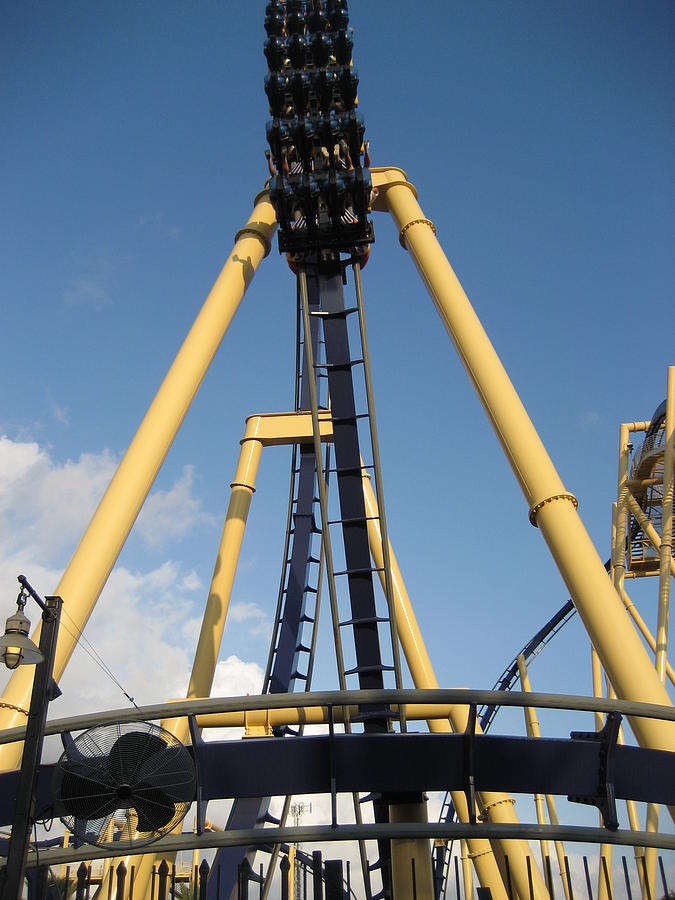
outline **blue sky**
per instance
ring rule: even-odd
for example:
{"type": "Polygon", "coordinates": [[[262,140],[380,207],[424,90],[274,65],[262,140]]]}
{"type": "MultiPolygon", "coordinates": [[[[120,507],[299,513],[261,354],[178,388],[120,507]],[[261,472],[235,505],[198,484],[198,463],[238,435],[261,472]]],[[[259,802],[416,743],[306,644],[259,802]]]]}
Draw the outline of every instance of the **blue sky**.
{"type": "MultiPolygon", "coordinates": [[[[222,264],[265,178],[264,2],[35,3],[0,0],[0,98],[4,125],[0,151],[0,385],[2,581],[9,611],[20,567],[44,594],[52,590],[100,493],[130,439],[222,264]]],[[[361,100],[374,163],[406,168],[454,266],[580,511],[603,559],[608,556],[619,422],[648,418],[665,395],[666,366],[675,363],[673,344],[673,110],[675,8],[669,2],[425,2],[352,1],[361,100]]],[[[566,593],[446,334],[389,221],[377,216],[375,250],[364,276],[390,534],[442,685],[489,687],[524,642],[566,599],[566,593]]],[[[92,623],[95,644],[139,701],[156,700],[159,681],[123,641],[132,616],[156,629],[158,667],[171,658],[172,688],[181,689],[210,575],[246,415],[289,408],[293,401],[295,291],[291,274],[275,250],[254,281],[157,480],[153,503],[122,555],[92,623]]],[[[233,597],[236,612],[223,641],[223,660],[236,658],[221,686],[254,689],[259,665],[264,665],[281,561],[289,455],[278,449],[264,457],[233,597]]],[[[589,649],[576,620],[534,665],[534,688],[585,693],[590,685],[589,649]]],[[[64,703],[82,704],[82,671],[95,700],[118,706],[124,700],[82,656],[64,703]]],[[[335,685],[330,645],[324,642],[316,685],[335,685]]],[[[655,627],[655,591],[636,589],[644,617],[655,627]]]]}

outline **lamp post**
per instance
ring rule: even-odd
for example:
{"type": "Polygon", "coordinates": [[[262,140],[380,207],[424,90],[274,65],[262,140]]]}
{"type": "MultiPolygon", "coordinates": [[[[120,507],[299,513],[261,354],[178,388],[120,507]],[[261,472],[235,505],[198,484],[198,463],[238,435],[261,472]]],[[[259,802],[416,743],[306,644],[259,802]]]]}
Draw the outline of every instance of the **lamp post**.
{"type": "Polygon", "coordinates": [[[34,814],[37,773],[42,751],[48,702],[61,694],[52,677],[54,659],[62,602],[61,597],[48,597],[43,601],[22,574],[18,578],[21,587],[17,601],[17,612],[7,620],[5,634],[0,640],[0,657],[8,668],[14,669],[23,664],[36,665],[33,687],[27,722],[22,760],[17,789],[14,817],[4,873],[0,873],[1,900],[21,900],[23,887],[26,859],[34,814]],[[43,609],[39,648],[28,637],[30,623],[24,612],[29,595],[43,609]]]}

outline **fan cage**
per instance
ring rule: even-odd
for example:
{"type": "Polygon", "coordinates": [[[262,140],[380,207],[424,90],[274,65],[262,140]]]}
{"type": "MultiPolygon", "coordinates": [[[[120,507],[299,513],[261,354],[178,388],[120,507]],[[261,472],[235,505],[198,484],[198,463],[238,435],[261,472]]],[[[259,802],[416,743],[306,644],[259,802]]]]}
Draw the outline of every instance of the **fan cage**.
{"type": "Polygon", "coordinates": [[[177,738],[165,729],[151,723],[126,723],[95,727],[79,735],[68,746],[57,763],[53,784],[56,812],[65,826],[81,841],[101,847],[124,850],[152,843],[175,829],[185,817],[194,799],[196,790],[196,772],[191,754],[177,738]]]}

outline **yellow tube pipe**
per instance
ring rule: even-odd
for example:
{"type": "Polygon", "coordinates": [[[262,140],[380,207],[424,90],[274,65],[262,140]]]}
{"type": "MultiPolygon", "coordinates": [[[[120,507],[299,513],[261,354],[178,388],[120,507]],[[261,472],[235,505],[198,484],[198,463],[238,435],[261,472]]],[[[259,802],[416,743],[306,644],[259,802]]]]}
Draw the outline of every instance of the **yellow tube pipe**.
{"type": "MultiPolygon", "coordinates": [[[[649,629],[637,610],[630,597],[624,589],[621,589],[621,597],[624,605],[635,622],[653,653],[656,654],[656,641],[649,629]]],[[[667,659],[665,665],[667,675],[672,684],[675,685],[675,671],[670,663],[667,659]]]]}
{"type": "MultiPolygon", "coordinates": [[[[231,595],[252,496],[255,490],[255,482],[263,446],[259,440],[245,439],[242,444],[234,480],[231,484],[231,494],[200,632],[187,693],[187,699],[209,696],[214,678],[231,595]]],[[[135,884],[140,896],[146,896],[149,892],[153,866],[159,865],[163,857],[157,856],[151,852],[142,856],[138,863],[135,884]]],[[[184,743],[189,739],[188,719],[162,720],[162,725],[184,743]]],[[[176,854],[172,854],[167,861],[172,862],[176,854]]],[[[183,823],[179,823],[175,830],[180,831],[183,823]]]]}
{"type": "Polygon", "coordinates": [[[659,580],[659,599],[656,641],[656,669],[661,682],[665,684],[666,670],[671,572],[675,570],[675,562],[673,558],[673,493],[675,462],[675,365],[668,368],[664,455],[664,471],[659,580]]]}
{"type": "Polygon", "coordinates": [[[463,877],[464,887],[464,896],[465,900],[472,900],[473,896],[473,880],[471,868],[471,860],[467,841],[462,839],[461,842],[461,857],[463,877]]]}
{"type": "MultiPolygon", "coordinates": [[[[656,638],[656,671],[661,682],[665,684],[666,673],[671,571],[673,567],[673,486],[675,463],[675,367],[671,366],[668,370],[667,383],[664,455],[663,497],[662,510],[662,530],[659,551],[659,590],[656,638]]],[[[647,848],[645,852],[647,875],[652,897],[655,896],[657,856],[656,848],[647,848]]],[[[646,831],[658,832],[659,810],[658,804],[649,804],[647,810],[646,831]]]]}
{"type": "MultiPolygon", "coordinates": [[[[600,859],[598,875],[598,900],[608,900],[609,894],[607,883],[604,873],[603,864],[603,858],[606,864],[611,886],[612,844],[602,844],[600,848],[600,859]]],[[[592,646],[591,649],[592,673],[593,694],[595,698],[603,698],[602,677],[602,670],[597,652],[592,646]]],[[[604,725],[604,718],[602,713],[595,712],[594,716],[596,733],[601,731],[604,725]]],[[[600,814],[600,826],[605,825],[601,814],[600,814]]]]}
{"type": "MultiPolygon", "coordinates": [[[[641,617],[637,611],[625,590],[623,582],[618,587],[619,594],[627,610],[644,636],[652,641],[652,649],[655,650],[655,642],[641,617]]],[[[612,509],[611,556],[610,577],[614,583],[615,572],[613,563],[615,559],[617,546],[617,531],[618,503],[613,503],[612,509]]],[[[640,827],[636,803],[631,800],[626,800],[626,808],[630,826],[633,831],[639,831],[640,827]]],[[[640,887],[643,897],[647,900],[643,871],[641,863],[642,849],[635,846],[634,853],[640,887]]],[[[625,739],[622,726],[619,726],[617,742],[621,745],[625,745],[625,739]]],[[[626,452],[626,472],[627,474],[628,446],[621,444],[620,453],[626,452]]],[[[630,499],[630,487],[625,498],[630,499]]],[[[649,426],[645,423],[645,430],[649,426]]],[[[626,483],[630,485],[630,480],[626,483]]]]}
{"type": "MultiPolygon", "coordinates": [[[[415,883],[417,900],[434,900],[435,895],[429,841],[411,838],[392,841],[392,874],[393,896],[397,898],[413,898],[413,868],[411,862],[415,862],[415,883]]],[[[406,823],[410,822],[427,823],[427,802],[426,797],[421,803],[399,803],[389,805],[390,819],[391,823],[406,823]]]]}
{"type": "MultiPolygon", "coordinates": [[[[652,545],[660,554],[661,550],[661,538],[656,530],[639,505],[632,493],[629,492],[627,496],[627,503],[628,507],[652,545]]],[[[675,560],[672,556],[672,546],[671,548],[671,556],[669,561],[670,573],[675,578],[675,560]]]]}
{"type": "MultiPolygon", "coordinates": [[[[133,439],[54,593],[62,597],[69,620],[74,627],[60,631],[54,666],[54,678],[59,681],[75,647],[75,635],[83,630],[172,442],[258,266],[269,251],[276,224],[275,212],[265,191],[257,199],[252,215],[238,236],[233,250],[207,298],[133,439]]],[[[31,667],[20,667],[12,676],[2,696],[3,702],[15,708],[1,710],[0,728],[24,724],[19,708],[27,709],[34,674],[31,667]]],[[[18,768],[21,744],[0,747],[0,771],[18,768]]]]}
{"type": "MultiPolygon", "coordinates": [[[[390,169],[379,173],[377,207],[391,213],[399,229],[401,242],[409,251],[432,297],[523,491],[530,510],[530,517],[539,527],[607,673],[621,698],[672,705],[668,694],[658,678],[639,637],[636,633],[575,508],[576,501],[566,490],[483,328],[435,236],[433,226],[425,217],[417,201],[414,188],[401,170],[390,169]]],[[[675,727],[672,723],[633,719],[631,724],[641,745],[664,750],[675,750],[675,727]]]]}
{"type": "MultiPolygon", "coordinates": [[[[438,684],[390,541],[391,574],[399,637],[416,688],[437,688],[438,684]]],[[[501,858],[508,853],[510,870],[516,890],[523,899],[529,897],[529,884],[526,859],[530,852],[528,842],[511,840],[506,846],[494,841],[501,858]]],[[[371,554],[384,589],[384,562],[376,499],[368,475],[364,471],[363,488],[368,520],[368,531],[371,554]]],[[[503,881],[487,841],[470,841],[469,847],[481,885],[491,888],[494,897],[497,889],[505,893],[503,881]]],[[[517,823],[513,798],[501,792],[481,792],[480,799],[483,815],[496,823],[517,823]]],[[[427,725],[432,732],[464,731],[469,711],[467,705],[449,706],[449,721],[430,720],[427,725]]],[[[468,821],[468,809],[465,796],[460,792],[452,792],[452,799],[461,821],[468,821]]],[[[544,882],[536,867],[531,873],[536,898],[548,896],[544,882]]],[[[480,727],[477,723],[476,732],[480,734],[480,727]]]]}
{"type": "MultiPolygon", "coordinates": [[[[564,861],[565,854],[563,845],[561,841],[555,841],[554,844],[559,867],[559,871],[566,900],[571,900],[564,861]]],[[[541,734],[540,728],[535,708],[530,707],[524,707],[527,734],[534,738],[539,738],[541,734]]],[[[529,675],[524,656],[520,653],[517,658],[517,665],[523,693],[531,693],[531,686],[529,675]]],[[[545,795],[546,804],[551,824],[559,824],[555,802],[552,795],[545,795]]],[[[541,795],[536,795],[538,824],[545,824],[543,809],[540,809],[541,801],[541,795]]],[[[548,843],[542,840],[542,857],[548,856],[548,843]]]]}
{"type": "MultiPolygon", "coordinates": [[[[196,649],[186,699],[192,699],[210,696],[241,548],[252,496],[255,491],[255,481],[262,451],[262,443],[256,440],[244,440],[242,446],[234,480],[231,484],[231,494],[196,649]]],[[[164,721],[163,726],[170,729],[181,740],[186,740],[188,733],[187,719],[164,721]]]]}

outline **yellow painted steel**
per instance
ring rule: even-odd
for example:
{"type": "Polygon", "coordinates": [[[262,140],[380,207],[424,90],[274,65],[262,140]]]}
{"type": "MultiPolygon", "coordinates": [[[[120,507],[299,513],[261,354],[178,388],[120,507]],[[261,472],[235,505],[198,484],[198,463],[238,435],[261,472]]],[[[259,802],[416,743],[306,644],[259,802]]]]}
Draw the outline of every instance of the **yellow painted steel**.
{"type": "Polygon", "coordinates": [[[656,669],[661,682],[665,683],[666,671],[671,571],[675,571],[675,562],[673,558],[673,490],[675,463],[675,365],[668,368],[664,454],[664,469],[661,542],[660,553],[658,617],[656,639],[656,669]]]}
{"type": "Polygon", "coordinates": [[[289,868],[287,877],[288,879],[288,894],[289,900],[294,900],[295,896],[295,877],[296,851],[295,845],[290,845],[288,854],[289,868]]]}
{"type": "MultiPolygon", "coordinates": [[[[187,695],[188,699],[210,696],[247,519],[263,447],[307,441],[312,435],[311,415],[292,413],[248,416],[238,462],[231,486],[231,495],[195,654],[187,695]]],[[[144,855],[138,867],[136,881],[142,897],[149,888],[153,866],[161,861],[150,853],[144,855]]],[[[184,742],[188,739],[189,731],[187,719],[163,720],[162,725],[184,742]]],[[[327,439],[332,436],[329,413],[324,413],[323,418],[328,417],[328,423],[321,422],[321,435],[327,439]]],[[[246,714],[242,725],[251,721],[246,714]]]]}
{"type": "MultiPolygon", "coordinates": [[[[566,900],[572,900],[566,876],[565,859],[565,850],[561,841],[555,841],[554,844],[564,893],[566,900]]],[[[542,735],[540,729],[535,708],[530,707],[524,707],[526,730],[529,737],[538,738],[542,735]]],[[[529,675],[525,659],[520,653],[517,657],[517,664],[522,690],[526,693],[531,693],[531,687],[529,675]]],[[[549,817],[551,824],[555,825],[559,824],[554,797],[546,794],[545,799],[549,817]]],[[[539,824],[546,824],[543,812],[543,804],[541,795],[536,795],[535,801],[536,805],[537,817],[539,824]]],[[[546,841],[542,841],[542,863],[545,868],[545,859],[548,855],[548,845],[546,841]]]]}
{"type": "MultiPolygon", "coordinates": [[[[255,490],[255,481],[262,451],[262,444],[258,439],[242,439],[239,459],[231,489],[231,495],[213,573],[190,678],[187,694],[188,699],[210,696],[243,538],[252,496],[255,490]]],[[[135,887],[140,896],[147,896],[150,891],[153,868],[159,865],[166,854],[159,856],[151,852],[141,857],[137,865],[135,887]]],[[[183,742],[189,740],[189,728],[187,719],[164,719],[161,724],[183,742]]],[[[180,832],[183,823],[178,823],[173,832],[180,832]]],[[[167,861],[173,863],[174,853],[167,861]]],[[[125,864],[130,865],[127,857],[125,864]]]]}
{"type": "MultiPolygon", "coordinates": [[[[60,630],[54,666],[54,678],[59,680],[74,649],[76,636],[84,627],[174,438],[246,290],[263,258],[269,252],[277,218],[266,191],[257,197],[252,215],[238,236],[233,250],[207,298],[117,470],[54,593],[62,597],[71,628],[60,630]]],[[[27,708],[33,679],[33,667],[21,667],[13,674],[1,699],[14,707],[27,708]]],[[[17,768],[21,751],[20,744],[0,747],[0,771],[17,768]]],[[[5,728],[24,723],[16,709],[0,709],[0,727],[5,728]]]]}
{"type": "MultiPolygon", "coordinates": [[[[311,439],[313,432],[311,415],[304,413],[255,414],[247,418],[239,458],[231,488],[231,495],[196,649],[187,694],[188,699],[210,696],[247,519],[263,447],[305,442],[311,439]]],[[[150,852],[143,856],[138,866],[136,877],[137,888],[142,896],[149,888],[153,867],[161,861],[150,852]]],[[[163,720],[162,725],[184,742],[188,739],[189,731],[187,718],[163,720]]],[[[329,411],[320,414],[320,433],[323,441],[333,438],[329,411]]],[[[266,723],[254,723],[248,714],[243,717],[243,725],[269,727],[269,716],[266,723]]]]}
{"type": "MultiPolygon", "coordinates": [[[[659,585],[658,612],[656,636],[656,671],[661,682],[665,684],[666,672],[671,571],[673,567],[673,486],[675,462],[675,367],[668,368],[667,385],[664,454],[663,500],[662,505],[662,529],[659,552],[659,585]]],[[[655,897],[656,879],[657,853],[656,848],[647,848],[645,852],[647,875],[651,896],[655,897]]],[[[659,810],[658,804],[648,804],[646,830],[658,832],[659,810]]]]}
{"type": "MultiPolygon", "coordinates": [[[[650,639],[654,640],[622,585],[619,589],[621,598],[629,613],[645,637],[645,631],[650,639]]],[[[634,852],[639,883],[644,900],[649,900],[646,893],[644,874],[641,862],[644,851],[636,846],[634,852]]],[[[626,805],[630,828],[636,832],[640,830],[639,820],[636,803],[632,800],[627,800],[626,805]]],[[[611,556],[611,560],[615,560],[617,541],[617,504],[613,503],[612,509],[611,556]]],[[[619,727],[618,743],[624,746],[625,742],[623,727],[619,727]]],[[[613,563],[610,567],[610,576],[614,584],[614,568],[613,563]]],[[[654,643],[652,649],[656,649],[654,643]]]]}
{"type": "MultiPolygon", "coordinates": [[[[392,857],[391,855],[393,895],[396,898],[411,898],[416,895],[419,900],[434,900],[435,894],[431,858],[431,849],[429,840],[409,839],[391,840],[392,857]],[[413,880],[413,860],[414,862],[414,883],[413,880]],[[415,883],[416,893],[412,890],[415,883]]],[[[391,823],[427,822],[427,801],[425,797],[424,802],[391,804],[389,809],[391,823]]]]}
{"type": "MultiPolygon", "coordinates": [[[[328,708],[324,706],[299,707],[200,714],[196,716],[197,725],[201,728],[247,727],[256,728],[307,725],[327,725],[330,720],[328,708]]],[[[447,726],[450,715],[456,707],[446,704],[405,704],[403,711],[409,721],[446,722],[446,728],[438,729],[448,733],[451,729],[447,726]]],[[[352,720],[359,712],[358,705],[333,706],[333,720],[337,725],[352,720]]],[[[395,715],[401,710],[397,704],[392,704],[391,709],[395,715]]]]}
{"type": "MultiPolygon", "coordinates": [[[[623,587],[621,590],[621,596],[623,603],[639,629],[653,653],[656,655],[656,641],[646,624],[640,615],[630,597],[623,587]]],[[[667,659],[665,665],[667,675],[672,684],[675,685],[675,671],[670,663],[667,659]]]]}
{"type": "Polygon", "coordinates": [[[210,696],[236,571],[252,496],[255,490],[255,480],[262,450],[262,442],[254,440],[244,440],[234,480],[231,485],[231,495],[215,564],[195,655],[187,695],[188,699],[210,696]]]}
{"type": "MultiPolygon", "coordinates": [[[[279,413],[257,414],[246,418],[246,428],[242,443],[251,440],[259,441],[264,446],[276,446],[310,442],[313,436],[311,412],[283,412],[279,413]]],[[[331,414],[329,410],[319,410],[319,421],[320,435],[323,442],[332,440],[332,425],[331,414]]]]}
{"type": "MultiPolygon", "coordinates": [[[[628,508],[639,524],[644,533],[648,538],[653,547],[661,554],[661,538],[651,522],[639,505],[632,493],[628,491],[626,498],[628,508]]],[[[668,562],[670,573],[675,578],[675,560],[672,556],[672,547],[671,550],[671,556],[668,562]]]]}
{"type": "Polygon", "coordinates": [[[473,880],[471,866],[471,859],[467,841],[461,839],[461,859],[464,888],[464,894],[465,900],[472,900],[473,896],[473,880]]]}
{"type": "MultiPolygon", "coordinates": [[[[612,845],[603,843],[600,848],[600,859],[598,875],[598,900],[608,900],[613,893],[611,888],[612,858],[612,845]],[[602,867],[606,865],[609,878],[609,887],[602,867]]],[[[602,675],[602,670],[599,657],[595,649],[591,647],[593,695],[598,698],[603,698],[602,675]]],[[[604,726],[604,718],[602,713],[595,712],[594,716],[596,733],[601,731],[604,726]]],[[[600,826],[604,825],[602,814],[599,814],[600,826]]]]}
{"type": "MultiPolygon", "coordinates": [[[[578,515],[572,495],[565,488],[496,353],[418,203],[414,189],[402,170],[393,168],[377,172],[378,197],[373,207],[391,212],[405,245],[423,279],[508,459],[529,507],[565,582],[586,629],[617,692],[622,698],[672,705],[668,694],[658,677],[618,595],[609,580],[603,564],[578,515]]],[[[675,727],[670,723],[633,719],[631,725],[641,745],[664,750],[675,750],[675,727]]]]}
{"type": "MultiPolygon", "coordinates": [[[[399,637],[415,688],[437,688],[438,684],[390,541],[390,554],[392,585],[396,608],[399,637]]],[[[482,886],[491,888],[493,897],[506,894],[502,875],[498,873],[497,863],[487,841],[472,840],[468,846],[482,886]]],[[[491,843],[502,864],[504,854],[508,854],[510,872],[517,892],[523,898],[529,897],[529,880],[526,860],[530,853],[529,846],[525,841],[508,841],[508,849],[496,841],[491,843]]],[[[363,486],[368,522],[369,543],[374,565],[379,571],[379,576],[384,588],[384,563],[377,505],[368,474],[364,471],[363,486]]],[[[479,799],[483,816],[495,823],[517,823],[513,799],[506,794],[497,792],[481,792],[479,799]]],[[[428,726],[431,732],[462,732],[466,727],[469,711],[466,705],[449,707],[448,721],[428,720],[428,726]]],[[[451,794],[459,819],[464,822],[470,821],[466,798],[462,792],[456,791],[451,794]]],[[[532,875],[535,898],[547,897],[548,893],[540,873],[534,868],[532,875]]],[[[475,732],[480,733],[480,727],[477,723],[475,732]]]]}

